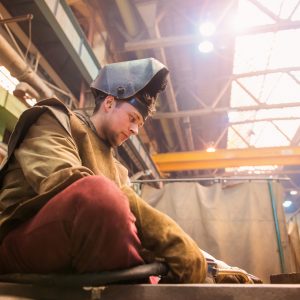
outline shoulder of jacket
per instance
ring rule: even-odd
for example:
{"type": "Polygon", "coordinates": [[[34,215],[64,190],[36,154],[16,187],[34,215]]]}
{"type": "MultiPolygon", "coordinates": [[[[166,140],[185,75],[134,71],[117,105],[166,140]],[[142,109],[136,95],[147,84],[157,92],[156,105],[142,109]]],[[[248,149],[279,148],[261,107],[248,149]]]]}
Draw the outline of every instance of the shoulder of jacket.
{"type": "Polygon", "coordinates": [[[8,145],[8,158],[14,150],[22,141],[24,137],[29,129],[37,120],[42,114],[46,112],[50,112],[61,125],[67,132],[67,133],[71,135],[70,116],[72,113],[61,101],[55,98],[51,98],[49,99],[43,100],[39,102],[34,106],[30,108],[23,112],[18,121],[11,135],[8,145]]]}
{"type": "Polygon", "coordinates": [[[42,109],[50,112],[63,127],[71,136],[71,134],[70,115],[73,114],[71,110],[67,108],[65,104],[59,100],[55,98],[49,98],[51,99],[46,99],[41,101],[37,103],[35,107],[41,107],[42,109]]]}
{"type": "Polygon", "coordinates": [[[14,151],[23,140],[26,134],[29,129],[44,112],[50,112],[67,132],[71,136],[70,114],[71,116],[72,112],[61,101],[55,98],[49,98],[51,99],[46,99],[39,102],[34,106],[24,111],[21,115],[11,135],[8,145],[7,157],[5,159],[2,163],[0,169],[0,184],[6,167],[14,151]]]}

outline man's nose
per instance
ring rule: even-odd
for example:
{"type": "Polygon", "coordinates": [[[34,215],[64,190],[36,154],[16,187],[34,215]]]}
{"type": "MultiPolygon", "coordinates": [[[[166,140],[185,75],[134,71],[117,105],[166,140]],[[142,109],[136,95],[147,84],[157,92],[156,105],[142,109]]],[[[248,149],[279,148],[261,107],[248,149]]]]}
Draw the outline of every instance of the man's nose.
{"type": "Polygon", "coordinates": [[[133,123],[132,125],[131,123],[130,130],[131,134],[136,135],[138,134],[138,131],[139,129],[137,124],[133,123]]]}

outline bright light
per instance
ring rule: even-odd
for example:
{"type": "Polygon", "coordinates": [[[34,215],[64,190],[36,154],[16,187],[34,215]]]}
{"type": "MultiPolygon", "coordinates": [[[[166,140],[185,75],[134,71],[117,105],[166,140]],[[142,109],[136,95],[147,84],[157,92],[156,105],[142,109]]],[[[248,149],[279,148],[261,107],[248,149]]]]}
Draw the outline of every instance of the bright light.
{"type": "Polygon", "coordinates": [[[292,201],[288,200],[286,200],[283,202],[283,206],[286,208],[290,207],[292,205],[292,201]]]}
{"type": "Polygon", "coordinates": [[[204,41],[200,43],[198,47],[199,51],[204,53],[208,53],[213,51],[214,50],[214,46],[212,42],[208,41],[204,41]]]}
{"type": "Polygon", "coordinates": [[[202,23],[199,28],[199,30],[202,35],[202,36],[209,37],[207,36],[212,36],[214,33],[216,29],[215,24],[214,24],[211,22],[207,21],[207,22],[202,23]]]}
{"type": "Polygon", "coordinates": [[[290,195],[297,195],[298,193],[298,191],[296,190],[291,190],[290,193],[290,195]]]}
{"type": "Polygon", "coordinates": [[[211,146],[209,146],[206,150],[206,152],[215,152],[216,151],[215,147],[211,146]]]}
{"type": "MultiPolygon", "coordinates": [[[[10,74],[9,70],[7,70],[4,66],[0,66],[0,86],[2,87],[9,92],[9,93],[13,95],[13,91],[15,90],[19,82],[19,80],[18,80],[10,74]]],[[[30,98],[30,97],[27,93],[26,96],[24,100],[31,106],[35,105],[37,102],[38,101],[34,98],[30,98]]]]}
{"type": "Polygon", "coordinates": [[[19,82],[16,78],[12,77],[10,73],[4,66],[0,66],[0,86],[1,86],[10,93],[13,94],[13,90],[14,91],[16,86],[19,82]]]}
{"type": "Polygon", "coordinates": [[[30,99],[26,99],[25,101],[31,106],[34,106],[37,102],[38,101],[34,98],[30,99]]]}
{"type": "Polygon", "coordinates": [[[233,168],[226,168],[226,172],[246,173],[250,174],[254,173],[258,174],[258,172],[263,173],[269,173],[278,169],[278,166],[276,165],[270,165],[268,166],[244,166],[233,168]]]}
{"type": "MultiPolygon", "coordinates": [[[[234,17],[232,19],[232,26],[234,30],[234,31],[239,32],[252,27],[255,26],[274,23],[274,20],[266,14],[264,13],[259,9],[250,1],[244,1],[246,0],[242,1],[239,1],[239,5],[238,14],[234,17]]],[[[278,2],[276,1],[268,1],[268,5],[266,5],[268,9],[272,10],[270,6],[274,2],[278,2]]]]}
{"type": "Polygon", "coordinates": [[[238,111],[230,111],[226,113],[228,114],[227,115],[230,122],[234,122],[235,121],[240,120],[240,112],[238,111]]]}

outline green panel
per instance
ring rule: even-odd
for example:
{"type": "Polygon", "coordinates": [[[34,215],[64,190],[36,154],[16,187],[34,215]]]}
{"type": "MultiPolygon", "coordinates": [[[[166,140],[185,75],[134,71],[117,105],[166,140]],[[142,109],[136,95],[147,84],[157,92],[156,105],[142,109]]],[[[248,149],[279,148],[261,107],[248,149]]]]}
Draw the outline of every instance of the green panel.
{"type": "Polygon", "coordinates": [[[5,106],[6,101],[8,96],[8,92],[3,88],[0,86],[0,107],[3,106],[1,107],[5,106]]]}
{"type": "Polygon", "coordinates": [[[14,96],[10,94],[4,89],[0,86],[0,138],[2,142],[2,136],[5,129],[12,131],[16,123],[22,112],[26,109],[27,109],[26,105],[22,103],[19,99],[14,96]]]}
{"type": "Polygon", "coordinates": [[[0,132],[3,127],[3,133],[5,128],[6,129],[10,131],[12,131],[18,119],[18,118],[14,116],[14,115],[4,108],[2,107],[0,107],[0,132]]]}
{"type": "MultiPolygon", "coordinates": [[[[4,123],[0,122],[0,142],[3,142],[3,138],[5,129],[5,127],[4,123]]],[[[0,116],[0,117],[2,121],[1,114],[0,116]]]]}

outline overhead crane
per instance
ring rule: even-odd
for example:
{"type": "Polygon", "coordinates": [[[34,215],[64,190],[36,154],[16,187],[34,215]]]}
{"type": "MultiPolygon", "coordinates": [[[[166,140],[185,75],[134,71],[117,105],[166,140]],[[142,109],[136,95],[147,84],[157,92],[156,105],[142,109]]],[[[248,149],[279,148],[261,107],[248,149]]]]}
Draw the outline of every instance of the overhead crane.
{"type": "Polygon", "coordinates": [[[200,151],[180,152],[172,153],[165,153],[152,155],[153,160],[161,172],[184,171],[193,170],[216,169],[220,169],[233,167],[250,166],[277,166],[300,165],[300,147],[297,146],[293,147],[279,147],[257,148],[233,149],[218,149],[214,152],[200,151]]]}

